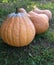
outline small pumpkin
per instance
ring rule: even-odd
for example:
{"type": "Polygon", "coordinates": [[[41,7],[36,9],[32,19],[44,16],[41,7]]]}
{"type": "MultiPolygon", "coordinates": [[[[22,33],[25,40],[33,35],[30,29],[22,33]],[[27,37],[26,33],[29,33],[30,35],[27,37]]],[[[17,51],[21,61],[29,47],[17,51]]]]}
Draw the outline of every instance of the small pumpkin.
{"type": "Polygon", "coordinates": [[[19,8],[18,11],[25,13],[27,13],[25,9],[23,8],[19,8]]]}
{"type": "Polygon", "coordinates": [[[29,15],[25,9],[24,8],[19,8],[18,11],[25,13],[29,18],[29,15]]]}
{"type": "Polygon", "coordinates": [[[47,32],[47,30],[49,27],[48,17],[44,14],[38,14],[32,11],[30,11],[29,14],[31,16],[29,16],[33,23],[35,27],[36,31],[37,34],[44,33],[46,30],[47,32]]]}
{"type": "Polygon", "coordinates": [[[28,45],[34,38],[35,34],[35,29],[33,24],[29,18],[27,17],[28,16],[21,12],[18,12],[18,9],[16,7],[16,12],[9,14],[7,18],[4,22],[1,27],[1,36],[4,41],[5,42],[10,45],[13,46],[19,47],[28,45]]]}
{"type": "Polygon", "coordinates": [[[40,9],[36,7],[33,11],[39,14],[46,14],[50,20],[52,18],[52,14],[50,10],[40,10],[40,9]]]}

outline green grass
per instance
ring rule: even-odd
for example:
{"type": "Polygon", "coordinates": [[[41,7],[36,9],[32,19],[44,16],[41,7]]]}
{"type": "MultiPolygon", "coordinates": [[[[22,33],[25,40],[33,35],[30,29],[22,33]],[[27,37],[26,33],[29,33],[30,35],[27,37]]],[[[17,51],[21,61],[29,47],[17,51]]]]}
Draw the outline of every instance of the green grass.
{"type": "MultiPolygon", "coordinates": [[[[38,2],[31,2],[27,5],[28,9],[26,7],[27,11],[30,11],[30,8],[32,11],[33,8],[32,7],[36,5],[40,8],[42,9],[46,9],[46,8],[52,11],[53,15],[52,20],[49,22],[50,24],[49,30],[42,34],[38,35],[36,35],[34,39],[31,43],[32,44],[27,45],[29,46],[23,47],[18,48],[9,46],[0,39],[0,65],[54,65],[54,3],[50,3],[50,2],[45,5],[46,4],[41,4],[38,2]],[[30,4],[32,5],[29,5],[30,4]]],[[[0,7],[0,15],[1,13],[0,17],[1,16],[0,20],[1,24],[2,22],[7,15],[9,13],[15,10],[13,9],[12,11],[11,7],[12,9],[11,5],[9,9],[7,8],[6,10],[3,6],[2,10],[0,7]]]]}

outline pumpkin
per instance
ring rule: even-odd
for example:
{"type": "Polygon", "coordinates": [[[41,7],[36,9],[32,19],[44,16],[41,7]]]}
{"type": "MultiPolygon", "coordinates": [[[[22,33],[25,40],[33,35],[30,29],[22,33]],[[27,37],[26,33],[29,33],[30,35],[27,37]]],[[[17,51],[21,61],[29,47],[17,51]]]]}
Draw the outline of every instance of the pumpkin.
{"type": "Polygon", "coordinates": [[[20,12],[27,13],[25,9],[23,8],[19,8],[18,11],[20,12]]]}
{"type": "Polygon", "coordinates": [[[29,14],[31,16],[29,16],[33,23],[35,27],[37,35],[38,34],[40,34],[45,32],[45,30],[46,32],[49,27],[49,24],[47,16],[44,14],[38,14],[32,11],[30,11],[29,14]]]}
{"type": "Polygon", "coordinates": [[[7,18],[4,22],[1,27],[1,36],[4,41],[5,42],[9,45],[19,47],[28,45],[34,38],[35,34],[35,28],[33,24],[29,18],[28,19],[27,15],[21,12],[18,12],[17,8],[16,7],[16,12],[9,14],[7,18]]]}
{"type": "Polygon", "coordinates": [[[18,11],[25,13],[29,18],[29,15],[25,9],[24,8],[19,8],[18,11]]]}
{"type": "Polygon", "coordinates": [[[40,10],[39,8],[35,8],[33,11],[39,14],[46,14],[50,20],[52,18],[52,14],[50,10],[40,10]]]}

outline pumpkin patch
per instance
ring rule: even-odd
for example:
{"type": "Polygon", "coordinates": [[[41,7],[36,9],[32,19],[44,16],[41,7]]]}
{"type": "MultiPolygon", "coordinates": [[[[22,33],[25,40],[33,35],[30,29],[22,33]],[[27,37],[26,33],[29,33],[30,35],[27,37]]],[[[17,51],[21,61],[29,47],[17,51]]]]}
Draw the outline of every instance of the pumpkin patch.
{"type": "Polygon", "coordinates": [[[6,19],[3,23],[1,27],[1,31],[0,34],[1,34],[1,37],[5,43],[6,42],[8,45],[11,45],[11,46],[21,47],[21,46],[25,46],[31,43],[30,43],[34,39],[35,34],[40,34],[43,33],[48,30],[49,27],[49,21],[51,19],[52,15],[51,15],[51,18],[50,15],[48,16],[46,11],[49,11],[49,10],[44,10],[44,11],[42,11],[41,10],[37,8],[37,10],[35,9],[34,10],[27,13],[27,11],[24,8],[19,8],[20,9],[16,8],[16,12],[14,12],[8,15],[8,17],[6,19]],[[45,12],[44,11],[45,11],[45,12]],[[44,12],[44,13],[43,12],[44,12]],[[45,13],[45,14],[44,14],[45,13]]]}

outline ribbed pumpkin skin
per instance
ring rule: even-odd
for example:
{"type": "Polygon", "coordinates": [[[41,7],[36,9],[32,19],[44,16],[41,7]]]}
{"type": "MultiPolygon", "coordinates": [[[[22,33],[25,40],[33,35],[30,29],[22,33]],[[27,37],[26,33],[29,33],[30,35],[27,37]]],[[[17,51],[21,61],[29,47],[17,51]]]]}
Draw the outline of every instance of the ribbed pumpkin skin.
{"type": "Polygon", "coordinates": [[[10,45],[13,46],[19,47],[28,45],[33,39],[35,35],[35,29],[33,24],[27,16],[11,16],[13,17],[8,17],[4,22],[1,27],[1,36],[4,41],[5,42],[10,45]]]}
{"type": "Polygon", "coordinates": [[[31,11],[30,13],[29,11],[30,17],[30,18],[32,21],[35,27],[37,35],[38,34],[43,33],[49,28],[49,24],[48,19],[47,20],[45,15],[43,16],[42,14],[42,16],[31,11]]]}

